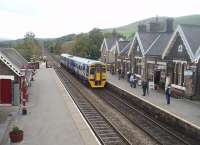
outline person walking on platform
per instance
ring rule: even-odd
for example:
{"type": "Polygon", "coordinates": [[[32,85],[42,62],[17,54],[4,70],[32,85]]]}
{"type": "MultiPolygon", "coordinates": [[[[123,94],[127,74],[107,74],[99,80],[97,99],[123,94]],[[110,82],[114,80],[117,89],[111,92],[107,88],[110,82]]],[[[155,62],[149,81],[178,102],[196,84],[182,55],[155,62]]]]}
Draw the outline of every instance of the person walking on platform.
{"type": "Polygon", "coordinates": [[[129,79],[131,88],[133,87],[134,79],[133,73],[132,75],[131,73],[130,80],[129,79]]]}
{"type": "Polygon", "coordinates": [[[118,72],[118,78],[120,81],[121,75],[121,69],[119,67],[118,72]]]}
{"type": "Polygon", "coordinates": [[[166,96],[167,104],[170,104],[171,90],[171,88],[169,84],[168,87],[167,87],[165,92],[166,96]]]}
{"type": "Polygon", "coordinates": [[[148,85],[146,80],[143,80],[142,83],[143,95],[144,97],[146,95],[147,89],[147,85],[148,85]]]}
{"type": "Polygon", "coordinates": [[[134,80],[133,78],[134,83],[133,81],[133,87],[136,88],[137,80],[136,76],[135,75],[134,73],[134,80]]]}
{"type": "Polygon", "coordinates": [[[147,83],[147,94],[149,97],[149,82],[150,80],[148,78],[147,83]]]}
{"type": "Polygon", "coordinates": [[[111,74],[114,75],[114,67],[115,66],[111,65],[111,74]]]}
{"type": "Polygon", "coordinates": [[[125,72],[123,71],[122,70],[121,77],[122,78],[124,79],[125,77],[125,72]]]}
{"type": "Polygon", "coordinates": [[[128,70],[127,75],[127,80],[130,84],[130,78],[131,74],[128,70]]]}

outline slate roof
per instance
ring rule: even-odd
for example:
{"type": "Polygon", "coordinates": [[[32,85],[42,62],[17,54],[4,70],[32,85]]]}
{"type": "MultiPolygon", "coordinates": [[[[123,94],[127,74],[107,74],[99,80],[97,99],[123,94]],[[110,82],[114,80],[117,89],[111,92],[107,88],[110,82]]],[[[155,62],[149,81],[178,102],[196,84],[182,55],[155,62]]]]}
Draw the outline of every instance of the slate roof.
{"type": "Polygon", "coordinates": [[[5,56],[13,63],[20,69],[25,65],[29,64],[28,63],[28,61],[18,52],[13,48],[2,48],[1,50],[0,48],[0,52],[5,56]]]}
{"type": "Polygon", "coordinates": [[[181,24],[180,27],[181,27],[188,42],[193,53],[194,55],[200,46],[200,26],[198,25],[197,25],[181,24]]]}
{"type": "Polygon", "coordinates": [[[140,39],[145,53],[147,50],[153,42],[160,34],[161,33],[157,33],[153,32],[155,33],[149,32],[138,32],[140,39]]]}
{"type": "Polygon", "coordinates": [[[126,46],[129,42],[130,41],[118,41],[119,48],[119,52],[121,52],[126,46]]]}
{"type": "Polygon", "coordinates": [[[162,56],[164,50],[167,46],[173,33],[160,33],[157,38],[157,39],[149,49],[149,51],[147,51],[146,55],[149,56],[156,56],[161,57],[161,54],[162,56]]]}
{"type": "Polygon", "coordinates": [[[13,48],[1,48],[0,51],[0,60],[1,60],[15,73],[19,76],[23,75],[21,70],[23,66],[28,65],[28,62],[13,48]]]}
{"type": "Polygon", "coordinates": [[[109,51],[110,50],[112,49],[110,48],[114,47],[112,46],[116,44],[117,38],[113,37],[115,38],[105,38],[106,43],[109,51]]]}
{"type": "Polygon", "coordinates": [[[128,55],[129,50],[131,45],[131,42],[130,42],[120,51],[120,55],[128,55]]]}

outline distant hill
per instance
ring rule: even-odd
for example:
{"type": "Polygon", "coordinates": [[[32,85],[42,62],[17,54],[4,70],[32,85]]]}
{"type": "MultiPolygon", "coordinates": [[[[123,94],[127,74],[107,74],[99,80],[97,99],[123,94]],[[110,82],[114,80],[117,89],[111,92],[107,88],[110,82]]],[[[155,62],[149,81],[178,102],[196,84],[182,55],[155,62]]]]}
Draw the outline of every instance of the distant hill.
{"type": "MultiPolygon", "coordinates": [[[[130,37],[133,33],[137,31],[137,27],[139,23],[146,23],[150,21],[155,20],[155,17],[151,17],[153,18],[150,18],[138,21],[127,25],[114,28],[104,29],[101,31],[106,32],[112,32],[115,28],[117,32],[122,34],[126,36],[126,37],[130,37]]],[[[175,27],[179,24],[191,24],[200,25],[200,15],[189,15],[187,16],[175,17],[174,20],[174,27],[175,27]]],[[[159,21],[164,22],[164,20],[168,17],[158,17],[159,21]]]]}
{"type": "MultiPolygon", "coordinates": [[[[70,34],[57,38],[36,38],[41,46],[48,48],[55,47],[56,51],[58,48],[63,52],[70,52],[75,42],[76,34],[70,34]]],[[[106,33],[107,32],[112,32],[114,28],[118,33],[119,33],[129,38],[133,35],[133,33],[137,31],[137,28],[138,24],[143,23],[147,23],[153,20],[155,20],[155,17],[151,17],[153,18],[150,18],[138,21],[124,26],[113,28],[106,29],[102,29],[102,32],[106,33]]],[[[188,16],[175,17],[174,20],[174,27],[175,27],[179,24],[191,24],[200,25],[200,15],[190,15],[188,16]]],[[[6,40],[5,42],[5,38],[3,41],[0,37],[0,47],[14,47],[18,44],[21,43],[23,43],[23,39],[11,40],[6,40]]],[[[158,20],[164,27],[164,23],[167,17],[159,17],[158,20]]]]}
{"type": "Polygon", "coordinates": [[[0,38],[0,42],[10,40],[5,38],[4,38],[0,38]]]}

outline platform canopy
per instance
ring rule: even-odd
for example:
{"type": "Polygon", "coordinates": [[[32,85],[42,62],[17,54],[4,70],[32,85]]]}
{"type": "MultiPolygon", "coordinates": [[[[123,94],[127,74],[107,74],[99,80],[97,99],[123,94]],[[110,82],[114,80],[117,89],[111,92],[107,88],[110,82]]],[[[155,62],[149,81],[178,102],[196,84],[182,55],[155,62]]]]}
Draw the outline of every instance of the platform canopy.
{"type": "Polygon", "coordinates": [[[21,73],[21,68],[25,68],[23,67],[28,65],[28,61],[18,52],[13,48],[0,48],[0,61],[1,61],[12,70],[15,74],[19,76],[23,76],[22,71],[21,73]]]}

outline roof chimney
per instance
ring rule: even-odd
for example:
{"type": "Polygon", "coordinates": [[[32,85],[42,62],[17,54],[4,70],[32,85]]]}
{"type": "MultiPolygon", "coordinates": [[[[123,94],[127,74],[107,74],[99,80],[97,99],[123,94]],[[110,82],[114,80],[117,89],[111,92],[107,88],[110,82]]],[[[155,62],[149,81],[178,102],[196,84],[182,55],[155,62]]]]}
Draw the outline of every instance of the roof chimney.
{"type": "Polygon", "coordinates": [[[173,32],[173,25],[174,19],[172,18],[167,18],[166,21],[166,32],[173,32]]]}
{"type": "Polygon", "coordinates": [[[138,32],[146,32],[146,24],[139,24],[138,27],[138,32]]]}
{"type": "Polygon", "coordinates": [[[147,25],[147,32],[160,32],[161,31],[160,28],[160,23],[158,22],[149,22],[147,25]]]}

